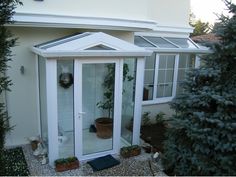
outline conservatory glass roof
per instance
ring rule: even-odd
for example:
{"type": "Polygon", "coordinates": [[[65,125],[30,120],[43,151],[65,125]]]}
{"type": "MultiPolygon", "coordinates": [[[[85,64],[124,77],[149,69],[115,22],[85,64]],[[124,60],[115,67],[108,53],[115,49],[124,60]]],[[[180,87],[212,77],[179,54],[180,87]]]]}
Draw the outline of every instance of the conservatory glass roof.
{"type": "Polygon", "coordinates": [[[206,47],[200,46],[195,43],[189,38],[185,38],[167,37],[163,37],[149,36],[137,35],[139,36],[135,36],[134,42],[136,46],[142,47],[153,50],[153,51],[162,52],[187,52],[204,53],[208,53],[209,51],[210,50],[206,47]]]}

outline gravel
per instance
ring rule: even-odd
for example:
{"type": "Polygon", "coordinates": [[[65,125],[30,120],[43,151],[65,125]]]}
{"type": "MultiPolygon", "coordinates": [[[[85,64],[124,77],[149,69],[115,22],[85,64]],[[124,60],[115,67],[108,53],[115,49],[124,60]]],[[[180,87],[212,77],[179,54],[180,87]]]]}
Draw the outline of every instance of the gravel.
{"type": "Polygon", "coordinates": [[[56,172],[52,167],[47,164],[45,165],[41,165],[41,164],[35,156],[33,156],[33,152],[30,145],[26,145],[22,146],[25,157],[30,173],[30,175],[35,176],[166,176],[161,165],[161,163],[159,160],[157,163],[152,161],[151,158],[151,154],[146,154],[148,153],[143,152],[138,156],[125,159],[121,157],[119,155],[113,156],[118,159],[122,162],[118,165],[111,168],[95,172],[93,172],[92,168],[85,162],[81,162],[80,167],[79,169],[66,171],[64,172],[56,172]]]}

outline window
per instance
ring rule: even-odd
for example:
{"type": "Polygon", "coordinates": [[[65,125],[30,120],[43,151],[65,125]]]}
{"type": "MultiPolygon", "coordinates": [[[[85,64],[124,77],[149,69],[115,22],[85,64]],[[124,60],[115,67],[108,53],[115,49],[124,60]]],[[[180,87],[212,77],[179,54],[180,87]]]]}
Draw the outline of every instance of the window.
{"type": "Polygon", "coordinates": [[[146,57],[145,70],[144,85],[143,96],[143,100],[145,104],[151,104],[169,102],[174,98],[176,94],[179,94],[183,92],[183,88],[182,85],[187,73],[190,69],[195,67],[195,62],[196,58],[194,54],[161,54],[155,53],[150,57],[146,57]]]}
{"type": "Polygon", "coordinates": [[[196,58],[194,54],[180,54],[179,57],[178,73],[177,84],[177,89],[176,93],[177,95],[184,92],[183,87],[183,82],[186,78],[186,75],[189,70],[195,67],[195,58],[196,58]]]}
{"type": "Polygon", "coordinates": [[[157,86],[156,90],[157,94],[156,93],[156,98],[171,97],[172,95],[173,85],[174,77],[174,73],[175,57],[177,56],[173,55],[159,55],[159,62],[158,67],[157,86]]]}

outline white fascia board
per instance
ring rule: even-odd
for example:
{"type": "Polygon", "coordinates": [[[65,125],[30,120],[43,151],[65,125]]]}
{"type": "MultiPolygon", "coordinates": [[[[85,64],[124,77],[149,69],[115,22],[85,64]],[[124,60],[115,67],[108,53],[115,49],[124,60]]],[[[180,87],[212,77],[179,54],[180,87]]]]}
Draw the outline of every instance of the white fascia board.
{"type": "Polygon", "coordinates": [[[9,24],[6,26],[15,26],[36,27],[44,27],[71,28],[75,28],[102,29],[123,30],[130,31],[141,31],[152,30],[157,25],[155,21],[147,20],[140,20],[111,18],[95,17],[72,16],[57,15],[47,14],[22,13],[18,12],[14,15],[12,19],[14,22],[13,24],[9,24]]]}
{"type": "Polygon", "coordinates": [[[48,51],[41,49],[35,48],[37,47],[32,47],[31,50],[35,53],[41,56],[46,58],[65,57],[142,57],[151,56],[153,52],[148,50],[136,51],[92,51],[94,50],[86,51],[48,51]]]}
{"type": "Polygon", "coordinates": [[[213,52],[209,49],[192,49],[176,48],[167,49],[161,48],[147,48],[145,49],[150,50],[154,52],[161,53],[191,53],[204,54],[208,54],[213,52]]]}
{"type": "Polygon", "coordinates": [[[189,37],[189,34],[193,32],[193,28],[191,26],[187,27],[183,27],[169,26],[163,26],[157,25],[157,26],[153,28],[153,31],[143,32],[136,32],[135,35],[147,36],[166,37],[189,37]]]}

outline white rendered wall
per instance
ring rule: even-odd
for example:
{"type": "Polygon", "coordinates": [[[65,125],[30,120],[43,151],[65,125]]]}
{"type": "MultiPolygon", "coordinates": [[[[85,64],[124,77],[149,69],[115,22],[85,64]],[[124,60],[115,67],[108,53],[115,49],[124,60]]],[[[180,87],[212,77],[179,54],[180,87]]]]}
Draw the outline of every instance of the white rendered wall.
{"type": "MultiPolygon", "coordinates": [[[[7,97],[7,104],[9,116],[11,115],[10,124],[15,126],[11,133],[7,137],[6,145],[16,145],[23,144],[27,143],[27,138],[31,136],[35,136],[39,135],[38,103],[37,94],[38,89],[37,84],[36,59],[34,53],[31,52],[30,47],[38,44],[69,35],[73,34],[79,31],[69,29],[37,28],[12,27],[8,29],[10,29],[17,38],[18,36],[17,46],[12,49],[13,53],[12,61],[8,64],[12,67],[8,70],[7,74],[11,79],[13,83],[11,87],[11,92],[8,92],[7,97]],[[24,74],[20,73],[20,66],[24,66],[25,70],[24,74]]],[[[127,32],[117,32],[103,31],[112,35],[128,41],[133,41],[133,33],[127,32]]]]}
{"type": "Polygon", "coordinates": [[[60,0],[60,2],[57,0],[46,0],[42,1],[26,0],[22,0],[24,5],[17,8],[15,12],[46,14],[51,14],[73,16],[96,17],[116,18],[123,19],[149,20],[154,20],[161,26],[169,26],[186,27],[188,26],[190,7],[190,0],[182,0],[178,1],[170,0],[122,0],[101,0],[97,1],[91,0],[60,0]]]}
{"type": "Polygon", "coordinates": [[[171,109],[170,108],[169,104],[167,103],[163,104],[159,104],[149,105],[142,106],[142,114],[146,112],[150,112],[150,116],[152,124],[153,123],[155,123],[155,117],[158,113],[162,112],[165,113],[165,117],[167,118],[171,117],[174,113],[175,112],[171,109]]]}

